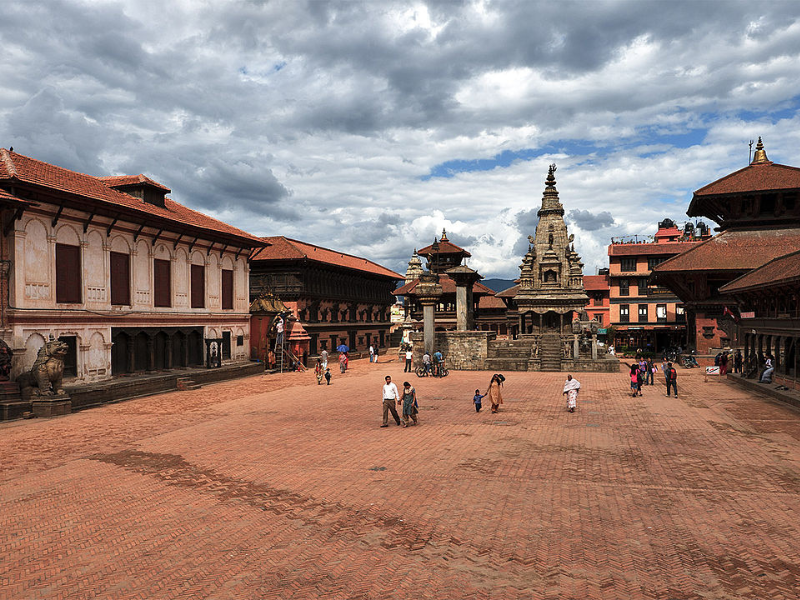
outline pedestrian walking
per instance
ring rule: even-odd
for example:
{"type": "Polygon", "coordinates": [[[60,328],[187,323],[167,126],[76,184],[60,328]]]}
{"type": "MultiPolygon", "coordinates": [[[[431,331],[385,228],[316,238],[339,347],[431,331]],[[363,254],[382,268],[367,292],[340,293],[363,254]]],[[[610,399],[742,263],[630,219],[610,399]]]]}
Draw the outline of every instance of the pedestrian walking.
{"type": "Polygon", "coordinates": [[[567,395],[567,407],[569,412],[575,412],[577,405],[577,398],[580,387],[580,383],[569,374],[568,375],[563,390],[563,395],[567,395]]]}
{"type": "Polygon", "coordinates": [[[405,364],[404,373],[406,372],[410,373],[413,372],[412,367],[413,352],[410,346],[406,348],[405,355],[405,364]]]}
{"type": "Polygon", "coordinates": [[[317,359],[315,367],[315,375],[319,386],[320,385],[321,385],[323,377],[324,372],[322,367],[322,363],[320,359],[317,359]]]}
{"type": "Polygon", "coordinates": [[[674,397],[677,398],[678,396],[677,383],[677,373],[673,366],[671,362],[667,364],[667,369],[665,373],[666,379],[666,396],[669,397],[670,395],[670,389],[672,388],[674,392],[674,397]]]}
{"type": "Polygon", "coordinates": [[[629,365],[630,369],[630,385],[632,392],[632,396],[635,397],[638,395],[641,395],[640,386],[640,376],[638,363],[633,363],[629,365]]]}
{"type": "Polygon", "coordinates": [[[374,346],[374,362],[377,363],[378,361],[380,346],[376,343],[374,346]]]}
{"type": "Polygon", "coordinates": [[[642,385],[646,385],[646,379],[648,368],[647,362],[644,358],[640,356],[638,363],[641,377],[640,386],[640,392],[642,385]]]}
{"type": "Polygon", "coordinates": [[[385,378],[385,383],[382,390],[383,408],[383,418],[381,427],[388,427],[388,416],[390,411],[398,427],[401,424],[401,420],[397,412],[395,405],[400,403],[400,397],[396,385],[391,381],[391,377],[387,375],[385,378]]]}
{"type": "Polygon", "coordinates": [[[668,362],[665,356],[662,362],[661,367],[661,371],[665,378],[665,382],[666,384],[667,376],[668,362]]]}
{"type": "Polygon", "coordinates": [[[656,371],[657,373],[657,368],[653,362],[652,358],[648,358],[646,366],[647,370],[646,375],[646,384],[652,386],[654,383],[654,375],[656,371]]]}
{"type": "Polygon", "coordinates": [[[729,359],[728,352],[725,350],[720,358],[720,375],[726,375],[728,370],[728,365],[729,359]]]}
{"type": "Polygon", "coordinates": [[[340,351],[339,356],[339,361],[340,371],[343,375],[345,373],[347,366],[347,357],[345,353],[340,351]]]}
{"type": "Polygon", "coordinates": [[[475,407],[476,412],[480,412],[482,407],[482,400],[484,396],[480,394],[480,390],[476,388],[475,393],[475,394],[473,398],[473,402],[475,407]]]}
{"type": "Polygon", "coordinates": [[[502,391],[503,381],[500,374],[493,374],[490,383],[489,387],[484,395],[489,397],[491,405],[491,413],[497,413],[501,404],[503,404],[502,391]]]}
{"type": "Polygon", "coordinates": [[[372,344],[371,343],[369,347],[370,363],[373,363],[374,361],[375,355],[374,348],[372,344]]]}
{"type": "Polygon", "coordinates": [[[328,354],[327,350],[323,349],[320,356],[322,364],[323,369],[327,369],[328,359],[328,354]]]}
{"type": "Polygon", "coordinates": [[[418,425],[418,416],[417,418],[418,408],[416,394],[414,389],[409,382],[404,382],[403,387],[404,385],[402,400],[402,419],[404,428],[409,426],[409,421],[413,421],[413,425],[418,425]]]}
{"type": "Polygon", "coordinates": [[[330,368],[326,368],[324,377],[325,377],[328,386],[329,384],[330,386],[332,376],[330,370],[330,368]]]}
{"type": "Polygon", "coordinates": [[[741,350],[737,349],[734,358],[734,373],[741,374],[743,369],[743,358],[741,350]]]}

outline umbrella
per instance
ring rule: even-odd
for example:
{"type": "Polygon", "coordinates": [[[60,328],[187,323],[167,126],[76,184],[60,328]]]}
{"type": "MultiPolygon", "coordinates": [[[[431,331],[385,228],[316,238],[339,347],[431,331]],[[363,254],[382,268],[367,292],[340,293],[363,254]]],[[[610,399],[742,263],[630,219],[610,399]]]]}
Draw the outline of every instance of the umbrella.
{"type": "Polygon", "coordinates": [[[337,347],[337,351],[342,353],[346,353],[349,352],[349,347],[346,345],[342,344],[337,347]]]}

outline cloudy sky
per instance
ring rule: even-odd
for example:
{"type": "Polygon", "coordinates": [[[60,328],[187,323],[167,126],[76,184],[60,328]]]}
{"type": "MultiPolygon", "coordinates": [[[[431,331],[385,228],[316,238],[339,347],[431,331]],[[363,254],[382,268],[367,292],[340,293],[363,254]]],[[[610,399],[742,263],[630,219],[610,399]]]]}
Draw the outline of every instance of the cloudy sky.
{"type": "Polygon", "coordinates": [[[0,5],[0,145],[38,159],[94,175],[145,173],[173,189],[172,198],[259,235],[284,235],[365,256],[403,273],[413,248],[428,244],[441,229],[474,255],[469,264],[488,277],[516,277],[527,234],[533,234],[549,162],[558,163],[558,189],[588,275],[607,262],[606,247],[611,236],[654,233],[656,222],[666,216],[682,222],[693,190],[748,163],[748,142],[762,135],[771,160],[800,167],[800,2],[586,2],[482,1],[471,2],[143,0],[115,1],[3,0],[0,5]]]}

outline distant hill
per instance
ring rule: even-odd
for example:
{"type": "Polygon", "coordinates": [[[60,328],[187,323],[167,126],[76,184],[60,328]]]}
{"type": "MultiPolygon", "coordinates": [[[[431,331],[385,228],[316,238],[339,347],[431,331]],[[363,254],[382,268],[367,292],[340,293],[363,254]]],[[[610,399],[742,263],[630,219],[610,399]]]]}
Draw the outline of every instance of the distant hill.
{"type": "Polygon", "coordinates": [[[514,280],[500,279],[485,279],[481,280],[482,284],[496,292],[499,292],[507,289],[515,285],[514,280]]]}

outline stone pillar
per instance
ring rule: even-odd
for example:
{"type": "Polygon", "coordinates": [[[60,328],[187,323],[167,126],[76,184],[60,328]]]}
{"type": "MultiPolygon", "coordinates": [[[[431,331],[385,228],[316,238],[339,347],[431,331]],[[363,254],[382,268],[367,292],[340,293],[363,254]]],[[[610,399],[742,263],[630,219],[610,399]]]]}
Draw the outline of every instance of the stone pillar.
{"type": "Polygon", "coordinates": [[[575,334],[573,342],[573,359],[577,360],[579,358],[580,354],[580,345],[579,336],[575,334]]]}
{"type": "Polygon", "coordinates": [[[597,338],[597,334],[593,334],[592,337],[591,346],[592,360],[597,360],[598,356],[597,338]]]}
{"type": "Polygon", "coordinates": [[[470,329],[469,318],[472,312],[471,307],[468,303],[468,296],[467,287],[459,284],[456,288],[456,315],[457,325],[456,329],[459,331],[465,331],[470,329]]]}
{"type": "Polygon", "coordinates": [[[438,283],[438,275],[428,272],[423,274],[419,278],[419,282],[414,291],[420,302],[423,307],[424,346],[426,351],[433,354],[434,348],[435,318],[435,306],[442,294],[442,287],[438,283]]]}
{"type": "Polygon", "coordinates": [[[155,372],[155,357],[154,340],[153,336],[148,336],[147,343],[147,372],[155,372]]]}

